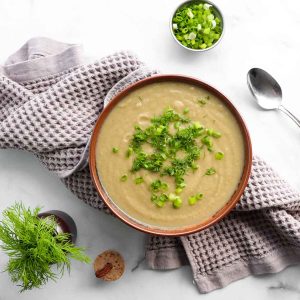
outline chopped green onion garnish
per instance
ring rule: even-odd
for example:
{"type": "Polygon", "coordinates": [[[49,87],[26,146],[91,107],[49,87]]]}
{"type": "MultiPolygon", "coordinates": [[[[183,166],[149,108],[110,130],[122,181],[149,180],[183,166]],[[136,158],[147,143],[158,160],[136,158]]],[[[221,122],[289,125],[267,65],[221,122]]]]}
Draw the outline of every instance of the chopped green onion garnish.
{"type": "Polygon", "coordinates": [[[180,208],[182,206],[182,202],[181,198],[177,196],[176,199],[173,200],[173,207],[176,208],[180,208]]]}
{"type": "Polygon", "coordinates": [[[165,204],[165,202],[158,199],[153,202],[157,205],[156,206],[160,208],[164,206],[165,204]]]}
{"type": "Polygon", "coordinates": [[[187,10],[187,16],[192,19],[194,16],[194,15],[191,9],[189,7],[187,10]]]}
{"type": "Polygon", "coordinates": [[[215,155],[215,159],[220,160],[222,160],[224,157],[224,153],[220,151],[218,152],[216,152],[215,155]]]}
{"type": "Polygon", "coordinates": [[[128,176],[129,175],[125,174],[121,176],[120,180],[123,182],[127,181],[128,177],[128,176]]]}
{"type": "Polygon", "coordinates": [[[206,3],[203,5],[203,7],[205,10],[209,10],[209,8],[213,5],[206,3]]]}
{"type": "Polygon", "coordinates": [[[211,46],[218,41],[221,35],[222,31],[222,22],[218,17],[212,5],[205,3],[192,2],[192,1],[183,5],[176,11],[172,20],[172,26],[173,32],[178,41],[185,46],[190,48],[197,49],[204,49],[211,46]]]}
{"type": "Polygon", "coordinates": [[[115,147],[113,147],[112,150],[113,153],[118,153],[119,151],[119,149],[115,147]]]}
{"type": "Polygon", "coordinates": [[[201,129],[204,127],[198,122],[194,122],[194,124],[193,124],[195,129],[201,129]]]}
{"type": "Polygon", "coordinates": [[[208,136],[206,136],[201,139],[201,140],[203,144],[209,147],[212,147],[213,145],[211,138],[208,136]]]}
{"type": "Polygon", "coordinates": [[[221,137],[221,133],[216,131],[213,131],[212,134],[213,137],[216,138],[220,138],[221,137]]]}
{"type": "Polygon", "coordinates": [[[197,102],[202,106],[206,104],[208,102],[206,100],[202,99],[198,99],[198,101],[197,102]]]}
{"type": "Polygon", "coordinates": [[[183,190],[182,188],[176,188],[175,192],[178,196],[183,190]]]}
{"type": "Polygon", "coordinates": [[[197,194],[193,196],[189,197],[188,201],[189,205],[193,205],[198,201],[203,198],[203,194],[199,193],[200,194],[197,194]]]}
{"type": "Polygon", "coordinates": [[[207,169],[205,173],[205,175],[212,175],[216,173],[216,170],[212,167],[208,169],[207,169]]]}
{"type": "Polygon", "coordinates": [[[138,177],[136,178],[135,179],[135,184],[140,184],[144,182],[144,181],[143,177],[138,177]]]}
{"type": "Polygon", "coordinates": [[[156,201],[158,198],[159,197],[155,194],[152,194],[151,199],[151,201],[156,201]]]}
{"type": "Polygon", "coordinates": [[[129,147],[126,153],[126,156],[129,157],[132,155],[133,151],[134,150],[130,147],[129,147]]]}
{"type": "Polygon", "coordinates": [[[168,184],[166,183],[162,183],[161,188],[161,189],[165,191],[166,190],[168,189],[168,184]]]}
{"type": "Polygon", "coordinates": [[[156,205],[156,206],[161,208],[162,207],[164,206],[166,201],[168,201],[168,196],[166,194],[162,194],[159,196],[155,195],[157,194],[152,194],[151,199],[156,205]]]}
{"type": "Polygon", "coordinates": [[[192,162],[191,167],[194,171],[198,169],[198,165],[194,162],[192,162]]]}
{"type": "Polygon", "coordinates": [[[206,129],[206,134],[210,136],[212,136],[213,132],[213,129],[206,129]]]}
{"type": "MultiPolygon", "coordinates": [[[[199,121],[194,122],[185,116],[189,108],[185,108],[183,114],[179,114],[171,108],[167,108],[162,114],[152,118],[148,127],[143,129],[138,125],[133,126],[135,130],[126,153],[127,157],[133,156],[132,165],[130,171],[134,173],[142,169],[146,170],[161,177],[168,176],[174,180],[175,188],[175,192],[168,195],[164,194],[168,189],[168,184],[159,179],[154,180],[150,185],[150,190],[152,194],[151,199],[157,207],[163,207],[167,201],[171,201],[174,208],[178,208],[184,203],[179,196],[183,191],[186,186],[185,177],[189,172],[193,172],[198,169],[197,160],[199,160],[204,147],[209,151],[213,151],[213,137],[221,137],[221,134],[213,129],[204,127],[199,121]],[[147,153],[143,150],[144,146],[147,146],[147,153]],[[171,126],[174,126],[175,132],[171,130],[171,126]],[[150,145],[152,151],[148,151],[150,145]]],[[[140,184],[144,182],[143,177],[138,177],[134,179],[135,184],[140,184]]],[[[211,175],[216,172],[214,168],[209,168],[204,175],[211,175]]],[[[203,196],[201,194],[190,196],[197,201],[203,196]]],[[[127,181],[127,175],[122,175],[121,181],[127,181]]],[[[209,96],[205,96],[205,101],[209,99],[209,96]]],[[[188,202],[193,202],[193,199],[188,202]]]]}
{"type": "Polygon", "coordinates": [[[155,180],[155,181],[151,183],[151,190],[154,192],[158,192],[163,190],[164,191],[168,189],[168,185],[160,180],[155,180]]]}
{"type": "Polygon", "coordinates": [[[207,135],[211,136],[215,138],[217,138],[221,137],[221,133],[216,131],[212,129],[206,129],[206,131],[207,135]]]}
{"type": "Polygon", "coordinates": [[[174,201],[177,197],[178,196],[172,193],[171,192],[168,196],[168,198],[170,201],[174,201]]]}
{"type": "Polygon", "coordinates": [[[195,195],[196,199],[199,200],[203,198],[203,194],[201,193],[199,193],[195,195]]]}
{"type": "Polygon", "coordinates": [[[190,196],[192,197],[189,197],[188,201],[189,205],[194,205],[197,201],[197,200],[195,196],[190,196]]]}
{"type": "Polygon", "coordinates": [[[181,183],[177,184],[177,187],[181,188],[185,188],[186,187],[186,183],[184,182],[179,182],[181,183]]]}
{"type": "Polygon", "coordinates": [[[159,200],[165,202],[169,200],[168,196],[165,194],[161,194],[158,198],[159,200]]]}
{"type": "Polygon", "coordinates": [[[173,207],[176,208],[178,208],[182,206],[182,199],[178,196],[172,193],[171,192],[168,196],[168,199],[173,203],[173,207]]]}
{"type": "Polygon", "coordinates": [[[189,108],[185,108],[183,111],[183,114],[185,114],[189,113],[189,108]]]}
{"type": "MultiPolygon", "coordinates": [[[[210,28],[205,28],[203,31],[204,34],[209,34],[210,32],[210,28]]],[[[200,47],[201,47],[201,46],[200,45],[200,47]]]]}
{"type": "Polygon", "coordinates": [[[189,41],[190,40],[194,40],[196,38],[196,34],[193,32],[191,32],[188,36],[189,41]]]}
{"type": "Polygon", "coordinates": [[[175,122],[174,124],[174,128],[177,129],[179,129],[181,125],[181,122],[175,122]]]}

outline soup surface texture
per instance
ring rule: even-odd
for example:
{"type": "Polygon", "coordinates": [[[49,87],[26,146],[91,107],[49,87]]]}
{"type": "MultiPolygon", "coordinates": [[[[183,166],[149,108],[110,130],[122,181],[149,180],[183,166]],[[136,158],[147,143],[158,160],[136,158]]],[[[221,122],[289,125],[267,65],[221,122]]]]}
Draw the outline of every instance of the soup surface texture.
{"type": "MultiPolygon", "coordinates": [[[[132,218],[142,223],[162,228],[174,228],[196,224],[206,221],[222,208],[228,202],[238,186],[243,171],[245,151],[243,137],[239,126],[234,116],[222,101],[212,94],[199,87],[185,83],[169,81],[149,84],[143,87],[138,88],[123,98],[111,111],[104,122],[98,136],[96,147],[96,166],[99,178],[110,199],[125,213],[132,218]],[[195,161],[197,164],[194,168],[187,171],[184,176],[184,186],[178,189],[174,177],[142,168],[132,173],[132,167],[137,153],[128,153],[136,128],[144,129],[150,126],[153,117],[162,115],[167,109],[173,109],[174,112],[191,120],[192,124],[200,124],[205,128],[203,134],[195,140],[198,145],[202,145],[200,155],[195,161]],[[161,207],[153,202],[153,197],[157,197],[151,188],[151,183],[159,181],[164,183],[164,191],[160,193],[172,198],[180,197],[181,202],[180,207],[175,207],[168,198],[161,207]],[[218,132],[222,135],[216,138],[209,137],[213,143],[210,147],[201,144],[201,138],[206,135],[208,128],[213,128],[214,132],[218,132]],[[199,200],[189,203],[190,196],[200,195],[199,200]]],[[[176,125],[172,123],[167,130],[176,135],[176,125]]],[[[149,154],[153,149],[145,143],[143,151],[149,154]]],[[[178,159],[184,158],[185,153],[177,152],[178,159]]],[[[181,124],[181,129],[188,125],[181,124]]]]}

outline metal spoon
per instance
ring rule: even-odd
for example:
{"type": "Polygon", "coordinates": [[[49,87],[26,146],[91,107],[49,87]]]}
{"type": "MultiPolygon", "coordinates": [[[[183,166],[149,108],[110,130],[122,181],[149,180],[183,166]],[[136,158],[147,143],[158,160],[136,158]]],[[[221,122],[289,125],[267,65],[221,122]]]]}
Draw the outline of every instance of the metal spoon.
{"type": "Polygon", "coordinates": [[[283,112],[288,116],[300,127],[300,120],[282,105],[282,91],[280,86],[276,80],[268,73],[262,69],[258,68],[253,68],[248,71],[247,80],[248,86],[252,94],[260,107],[266,110],[279,110],[283,112]]]}

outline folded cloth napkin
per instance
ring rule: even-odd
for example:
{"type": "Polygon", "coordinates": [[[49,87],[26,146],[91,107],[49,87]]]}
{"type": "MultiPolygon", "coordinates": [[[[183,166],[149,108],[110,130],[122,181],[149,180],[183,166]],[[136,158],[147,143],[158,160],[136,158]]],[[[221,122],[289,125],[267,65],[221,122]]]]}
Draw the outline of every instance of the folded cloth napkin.
{"type": "MultiPolygon", "coordinates": [[[[156,73],[149,69],[132,54],[125,52],[120,52],[90,64],[85,64],[81,48],[77,45],[61,43],[45,38],[36,38],[29,41],[18,51],[10,57],[0,69],[0,148],[10,148],[26,150],[32,153],[52,172],[56,173],[70,190],[80,199],[96,208],[109,212],[98,195],[92,183],[87,162],[89,140],[96,120],[104,105],[117,93],[131,83],[156,73]]],[[[283,180],[261,159],[254,157],[250,180],[240,201],[234,210],[224,219],[213,226],[196,234],[178,238],[150,236],[146,248],[146,257],[148,265],[154,269],[172,269],[190,263],[198,290],[204,293],[225,286],[231,282],[252,274],[257,274],[278,272],[287,266],[300,262],[300,195],[283,180]]]]}

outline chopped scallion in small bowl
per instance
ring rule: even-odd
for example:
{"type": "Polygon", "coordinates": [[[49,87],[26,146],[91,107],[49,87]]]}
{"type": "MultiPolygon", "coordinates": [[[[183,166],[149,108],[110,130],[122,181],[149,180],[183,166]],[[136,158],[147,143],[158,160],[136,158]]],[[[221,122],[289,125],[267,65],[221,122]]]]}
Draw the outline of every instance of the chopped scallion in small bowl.
{"type": "Polygon", "coordinates": [[[196,0],[190,0],[180,5],[175,11],[171,18],[170,25],[172,34],[174,38],[180,45],[189,50],[196,51],[205,51],[212,48],[218,44],[222,37],[224,29],[224,22],[222,14],[218,7],[210,1],[196,0]]]}

